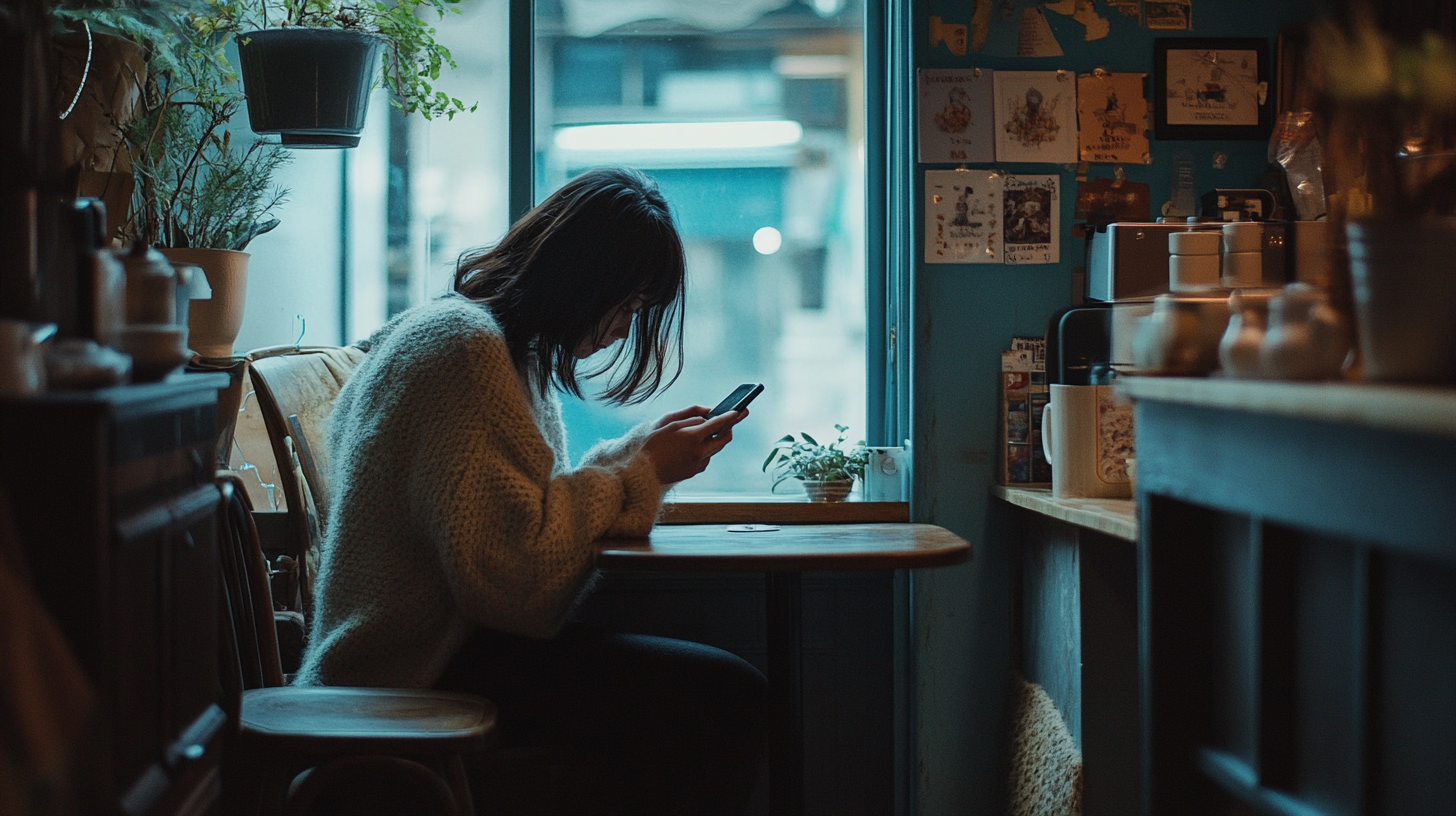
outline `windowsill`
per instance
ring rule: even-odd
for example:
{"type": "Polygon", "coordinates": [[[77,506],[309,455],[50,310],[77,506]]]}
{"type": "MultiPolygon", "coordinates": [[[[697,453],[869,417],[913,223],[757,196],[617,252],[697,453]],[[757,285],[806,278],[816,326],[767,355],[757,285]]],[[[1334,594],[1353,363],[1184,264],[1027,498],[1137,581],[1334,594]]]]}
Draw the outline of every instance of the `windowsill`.
{"type": "Polygon", "coordinates": [[[661,524],[742,524],[757,523],[774,524],[909,523],[909,507],[907,502],[869,502],[852,500],[841,502],[809,502],[801,497],[751,496],[691,496],[665,502],[661,524]]]}

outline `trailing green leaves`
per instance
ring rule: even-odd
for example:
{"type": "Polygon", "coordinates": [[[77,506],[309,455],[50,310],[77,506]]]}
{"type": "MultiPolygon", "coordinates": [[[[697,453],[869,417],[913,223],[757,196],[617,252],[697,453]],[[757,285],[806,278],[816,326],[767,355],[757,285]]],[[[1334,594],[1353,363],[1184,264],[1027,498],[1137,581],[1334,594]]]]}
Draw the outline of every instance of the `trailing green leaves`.
{"type": "Polygon", "coordinates": [[[330,28],[376,33],[386,40],[382,61],[382,83],[393,95],[393,104],[406,113],[417,113],[428,119],[476,110],[476,104],[468,106],[460,100],[433,88],[445,67],[457,67],[450,50],[436,41],[436,29],[429,23],[430,13],[437,22],[448,13],[459,13],[459,0],[363,0],[354,3],[343,0],[203,0],[191,23],[200,33],[239,36],[250,30],[293,27],[330,28]]]}

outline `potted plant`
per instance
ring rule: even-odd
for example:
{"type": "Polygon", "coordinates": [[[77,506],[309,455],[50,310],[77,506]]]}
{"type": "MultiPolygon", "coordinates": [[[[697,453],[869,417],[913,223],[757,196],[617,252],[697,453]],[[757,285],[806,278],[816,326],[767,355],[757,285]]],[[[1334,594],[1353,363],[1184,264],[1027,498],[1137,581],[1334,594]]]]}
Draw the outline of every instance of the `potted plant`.
{"type": "Polygon", "coordinates": [[[106,6],[56,10],[59,20],[79,22],[135,41],[145,52],[146,75],[131,77],[139,92],[127,120],[110,122],[124,141],[134,183],[130,208],[120,230],[123,241],[158,248],[173,262],[200,265],[212,291],[212,299],[195,301],[189,310],[189,347],[204,357],[230,357],[245,307],[248,255],[244,250],[252,239],[280,223],[271,213],[286,200],[287,191],[273,184],[272,176],[291,159],[282,147],[233,130],[229,125],[245,103],[238,77],[226,59],[224,38],[204,32],[186,15],[153,14],[143,22],[133,9],[106,6]]]}
{"type": "Polygon", "coordinates": [[[207,0],[192,22],[205,35],[231,35],[236,38],[252,129],[258,133],[279,134],[285,147],[353,147],[358,144],[381,55],[383,84],[392,92],[394,104],[406,113],[418,112],[427,119],[467,110],[463,102],[431,87],[444,66],[456,67],[449,50],[434,40],[435,30],[418,14],[422,10],[433,10],[439,20],[448,12],[458,12],[457,0],[207,0]]]}
{"type": "Polygon", "coordinates": [[[1456,325],[1450,304],[1456,301],[1456,260],[1449,248],[1456,244],[1456,61],[1456,44],[1430,30],[1414,41],[1400,42],[1379,29],[1368,9],[1357,9],[1346,26],[1328,22],[1316,31],[1314,41],[1315,72],[1328,121],[1325,158],[1330,217],[1345,228],[1349,254],[1352,308],[1358,329],[1363,377],[1375,380],[1456,383],[1456,325]]]}
{"type": "Polygon", "coordinates": [[[810,501],[823,502],[843,501],[851,491],[855,480],[862,479],[869,454],[862,441],[849,451],[840,447],[846,439],[847,426],[835,424],[835,428],[839,435],[837,441],[823,446],[807,433],[801,433],[798,441],[791,433],[776,442],[762,467],[763,472],[769,472],[776,478],[772,489],[791,478],[800,480],[810,501]]]}

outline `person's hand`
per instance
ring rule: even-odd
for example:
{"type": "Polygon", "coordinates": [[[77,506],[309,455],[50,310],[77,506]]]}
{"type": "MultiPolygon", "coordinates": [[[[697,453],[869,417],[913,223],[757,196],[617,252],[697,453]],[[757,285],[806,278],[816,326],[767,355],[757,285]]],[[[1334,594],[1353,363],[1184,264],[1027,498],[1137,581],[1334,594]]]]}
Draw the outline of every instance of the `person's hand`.
{"type": "Polygon", "coordinates": [[[649,434],[642,449],[654,466],[659,482],[665,485],[682,481],[703,471],[713,456],[731,441],[733,426],[747,417],[748,411],[729,411],[708,421],[699,415],[688,414],[679,419],[669,421],[649,434]]]}
{"type": "Polygon", "coordinates": [[[706,418],[711,409],[702,406],[694,405],[665,415],[658,419],[652,428],[656,430],[678,421],[695,417],[706,418]]]}

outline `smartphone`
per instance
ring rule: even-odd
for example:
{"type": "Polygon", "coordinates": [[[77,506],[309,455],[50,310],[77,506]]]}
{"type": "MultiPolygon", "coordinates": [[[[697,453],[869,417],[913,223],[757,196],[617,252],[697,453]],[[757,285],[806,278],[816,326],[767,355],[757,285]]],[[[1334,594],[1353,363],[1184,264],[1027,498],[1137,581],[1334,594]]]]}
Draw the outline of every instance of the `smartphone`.
{"type": "Polygon", "coordinates": [[[745,383],[740,385],[713,409],[708,415],[709,419],[730,411],[737,411],[745,409],[763,390],[764,386],[760,383],[745,383]]]}

